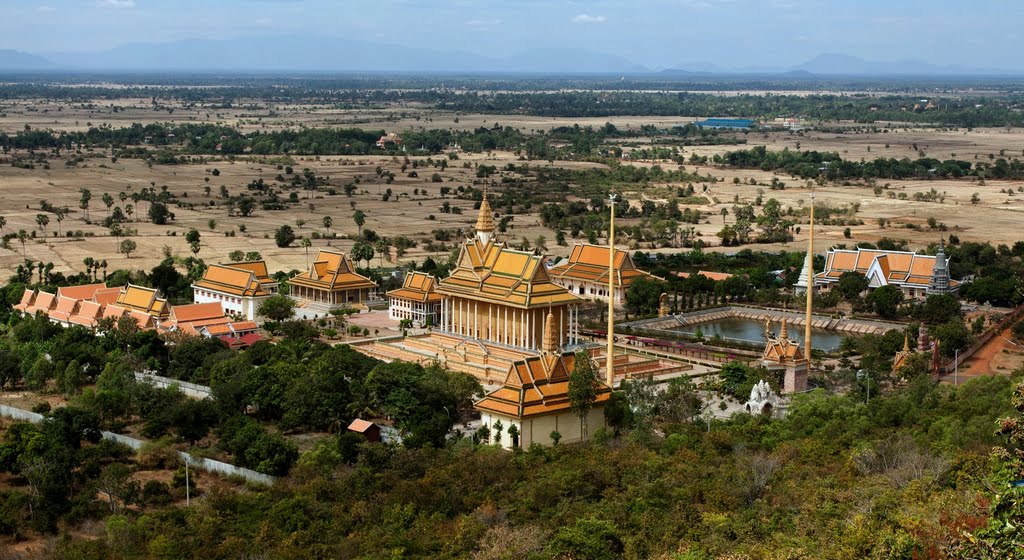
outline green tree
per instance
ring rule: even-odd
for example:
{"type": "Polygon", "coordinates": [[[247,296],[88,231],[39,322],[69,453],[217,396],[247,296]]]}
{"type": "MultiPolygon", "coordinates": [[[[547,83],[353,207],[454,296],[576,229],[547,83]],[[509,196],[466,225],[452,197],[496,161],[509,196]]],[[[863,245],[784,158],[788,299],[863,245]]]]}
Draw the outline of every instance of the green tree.
{"type": "Polygon", "coordinates": [[[649,315],[657,313],[660,295],[664,292],[666,286],[662,282],[645,278],[639,278],[630,285],[625,294],[626,298],[625,307],[631,313],[637,315],[649,315]]]}
{"type": "Polygon", "coordinates": [[[291,226],[284,224],[277,228],[275,232],[275,242],[278,247],[284,248],[290,246],[295,241],[296,236],[291,226]]]}
{"type": "Polygon", "coordinates": [[[306,268],[309,268],[308,259],[309,253],[309,249],[312,245],[312,241],[308,236],[304,236],[301,240],[300,244],[304,250],[305,256],[306,268]]]}
{"type": "Polygon", "coordinates": [[[875,289],[867,296],[866,300],[871,306],[874,311],[881,317],[890,319],[897,317],[899,308],[903,301],[904,297],[903,293],[898,287],[891,285],[886,285],[875,289]]]}
{"type": "Polygon", "coordinates": [[[852,272],[844,272],[839,278],[836,288],[837,292],[847,301],[851,301],[855,300],[868,288],[869,282],[863,274],[852,272]]]}
{"type": "Polygon", "coordinates": [[[322,219],[322,224],[326,231],[328,236],[330,236],[330,230],[333,225],[333,218],[330,216],[324,216],[322,219]]]}
{"type": "Polygon", "coordinates": [[[147,214],[152,223],[158,225],[165,225],[171,217],[171,214],[166,205],[162,203],[157,202],[150,205],[147,214]]]}
{"type": "Polygon", "coordinates": [[[137,248],[136,242],[130,239],[126,239],[120,243],[120,252],[124,253],[128,257],[126,258],[131,258],[131,253],[135,251],[137,248]]]}
{"type": "Polygon", "coordinates": [[[353,213],[352,217],[358,229],[358,234],[361,238],[362,234],[362,228],[366,221],[366,214],[361,210],[357,210],[353,213]]]}
{"type": "Polygon", "coordinates": [[[257,311],[258,315],[262,316],[273,321],[284,321],[290,319],[294,314],[295,302],[290,297],[282,295],[274,295],[263,300],[260,304],[257,311]]]}
{"type": "Polygon", "coordinates": [[[369,267],[369,262],[374,255],[373,247],[368,243],[364,241],[360,241],[355,243],[351,251],[351,257],[358,262],[365,261],[369,267]]]}
{"type": "Polygon", "coordinates": [[[568,397],[572,412],[579,417],[581,424],[581,432],[584,440],[589,439],[588,420],[589,413],[597,397],[598,379],[595,365],[589,353],[585,351],[578,351],[575,356],[574,365],[568,381],[568,397]]]}

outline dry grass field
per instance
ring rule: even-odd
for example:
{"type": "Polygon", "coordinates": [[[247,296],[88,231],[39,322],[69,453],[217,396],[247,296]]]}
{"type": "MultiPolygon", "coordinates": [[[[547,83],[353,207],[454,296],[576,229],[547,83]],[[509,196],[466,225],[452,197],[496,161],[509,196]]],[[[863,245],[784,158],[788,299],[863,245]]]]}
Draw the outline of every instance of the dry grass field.
{"type": "MultiPolygon", "coordinates": [[[[201,256],[209,262],[225,260],[230,250],[260,251],[274,269],[303,268],[307,259],[301,247],[277,248],[272,234],[279,225],[289,223],[300,237],[323,231],[322,218],[331,215],[338,238],[329,243],[347,251],[353,242],[343,237],[358,231],[351,217],[355,207],[367,213],[366,227],[388,237],[405,235],[421,243],[403,258],[420,260],[429,254],[422,248],[434,229],[471,228],[476,214],[469,201],[446,199],[463,210],[461,215],[441,213],[440,186],[472,185],[476,177],[473,169],[462,168],[463,163],[503,166],[519,159],[509,152],[463,154],[444,171],[430,168],[413,179],[400,171],[401,160],[389,157],[294,157],[296,173],[308,167],[339,190],[335,196],[319,193],[309,200],[301,190],[302,203],[286,211],[258,211],[248,218],[229,216],[218,193],[221,184],[236,196],[255,178],[270,182],[282,171],[255,158],[213,159],[201,164],[147,166],[142,160],[122,159],[112,163],[108,154],[98,152],[77,167],[65,167],[63,158],[49,160],[50,168],[21,169],[0,161],[0,214],[8,221],[4,232],[35,229],[41,199],[73,211],[58,228],[83,231],[83,238],[58,237],[55,220],[23,248],[15,239],[9,249],[0,249],[0,267],[9,272],[25,258],[53,262],[60,271],[79,270],[85,256],[107,260],[111,268],[151,268],[168,251],[183,257],[190,254],[183,235],[192,227],[202,232],[201,256]],[[115,253],[116,241],[99,224],[87,225],[78,205],[80,187],[93,191],[92,218],[105,217],[101,194],[131,193],[152,185],[167,190],[197,208],[172,208],[176,220],[162,227],[144,221],[147,203],[141,202],[130,225],[138,248],[131,258],[115,253]],[[340,187],[359,178],[358,191],[352,198],[342,194],[340,187]],[[374,173],[377,166],[396,175],[389,186],[374,173]],[[441,172],[444,183],[430,182],[431,173],[441,172]],[[395,196],[384,202],[381,193],[390,188],[395,196]]],[[[692,121],[688,118],[644,117],[573,119],[440,113],[414,107],[344,110],[323,106],[271,106],[254,102],[252,107],[226,110],[167,105],[155,110],[148,99],[131,99],[108,103],[63,103],[51,100],[7,101],[0,105],[0,130],[13,132],[26,127],[76,131],[103,124],[119,127],[138,122],[213,122],[240,126],[244,131],[310,126],[351,126],[400,132],[415,127],[468,129],[500,123],[528,130],[575,124],[599,126],[609,121],[626,130],[650,123],[662,127],[692,121]]],[[[851,227],[852,239],[845,239],[842,226],[819,226],[818,250],[839,243],[854,243],[887,237],[907,239],[915,249],[936,241],[942,233],[925,225],[931,217],[964,240],[1011,244],[1019,239],[1024,217],[1024,193],[1003,194],[1007,188],[1017,191],[1018,183],[990,181],[983,186],[971,180],[888,181],[888,190],[906,194],[907,200],[875,195],[867,185],[817,187],[817,200],[837,207],[860,203],[859,217],[865,224],[851,227]],[[913,194],[933,189],[946,194],[942,203],[912,201],[913,194]],[[975,192],[980,198],[978,205],[970,202],[975,192]],[[879,218],[889,221],[887,227],[879,227],[879,218]]],[[[843,158],[918,157],[918,150],[938,159],[988,160],[990,156],[1024,154],[1024,130],[999,128],[967,130],[899,129],[883,132],[761,132],[746,134],[747,146],[687,146],[683,154],[713,155],[733,149],[763,145],[771,149],[810,149],[839,152],[843,158]]],[[[768,172],[688,165],[684,168],[721,179],[709,185],[708,204],[696,207],[707,213],[707,219],[695,228],[703,240],[717,246],[723,207],[731,209],[735,199],[750,203],[762,189],[764,198],[777,198],[785,208],[808,205],[810,190],[805,181],[768,172]],[[786,184],[784,191],[767,189],[774,176],[786,184]]],[[[516,217],[508,238],[533,240],[544,234],[550,254],[566,254],[569,248],[555,246],[555,232],[541,226],[538,214],[516,217]]],[[[663,199],[679,184],[624,188],[629,200],[663,199]]],[[[806,227],[788,247],[799,250],[805,246],[806,227]]],[[[676,169],[674,162],[636,162],[676,169]]],[[[555,162],[556,166],[591,166],[599,164],[555,162]]],[[[327,240],[314,240],[311,254],[327,240]]],[[[505,189],[496,175],[493,190],[505,189]]],[[[761,246],[757,248],[777,250],[782,246],[761,246]]],[[[536,160],[531,165],[550,165],[536,160]]]]}

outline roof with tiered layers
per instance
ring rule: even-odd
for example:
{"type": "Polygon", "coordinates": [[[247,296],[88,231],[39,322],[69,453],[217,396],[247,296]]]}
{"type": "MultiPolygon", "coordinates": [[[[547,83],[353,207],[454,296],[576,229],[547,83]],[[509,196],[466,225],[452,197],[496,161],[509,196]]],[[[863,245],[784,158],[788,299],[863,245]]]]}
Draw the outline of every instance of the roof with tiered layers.
{"type": "MultiPolygon", "coordinates": [[[[546,353],[542,355],[529,357],[513,362],[502,386],[489,394],[474,405],[478,410],[520,419],[562,413],[572,410],[568,395],[569,377],[575,365],[576,356],[571,353],[546,353]]],[[[603,384],[597,382],[597,397],[594,402],[595,406],[603,404],[611,397],[611,389],[603,384]]]]}
{"type": "Polygon", "coordinates": [[[355,268],[351,260],[342,252],[324,249],[320,249],[316,258],[308,270],[303,271],[289,280],[289,284],[303,286],[326,291],[340,291],[345,290],[375,288],[376,284],[369,279],[355,272],[355,268]]]}
{"type": "Polygon", "coordinates": [[[388,292],[387,296],[422,303],[440,302],[442,295],[436,292],[437,283],[437,279],[433,276],[427,273],[414,271],[407,274],[404,279],[402,287],[388,292]]]}
{"type": "Polygon", "coordinates": [[[262,297],[270,295],[276,284],[269,276],[265,261],[254,261],[252,262],[236,262],[209,266],[204,273],[203,278],[196,282],[193,286],[214,291],[245,297],[262,297]]]}
{"type": "MultiPolygon", "coordinates": [[[[561,279],[574,279],[591,282],[608,283],[609,253],[609,247],[587,244],[577,244],[573,249],[568,259],[551,268],[548,272],[554,277],[561,279]]],[[[654,279],[652,275],[636,268],[630,255],[626,251],[615,249],[613,267],[616,273],[615,282],[616,286],[628,287],[636,280],[640,278],[654,279]]]]}

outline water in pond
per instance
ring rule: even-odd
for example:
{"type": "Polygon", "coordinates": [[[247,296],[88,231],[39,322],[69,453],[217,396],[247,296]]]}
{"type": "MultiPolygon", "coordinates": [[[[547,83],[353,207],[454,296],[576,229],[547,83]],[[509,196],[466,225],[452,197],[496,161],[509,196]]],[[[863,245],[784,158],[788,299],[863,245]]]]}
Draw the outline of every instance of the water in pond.
{"type": "MultiPolygon", "coordinates": [[[[673,329],[693,336],[699,329],[707,340],[718,333],[723,339],[759,344],[764,343],[764,323],[752,319],[729,317],[690,325],[673,329]]],[[[836,350],[846,335],[836,331],[816,329],[812,329],[814,347],[826,351],[836,350]]],[[[789,325],[788,331],[789,338],[797,340],[803,348],[804,331],[802,326],[789,325]]],[[[774,332],[778,333],[780,326],[776,322],[773,326],[774,332]]]]}

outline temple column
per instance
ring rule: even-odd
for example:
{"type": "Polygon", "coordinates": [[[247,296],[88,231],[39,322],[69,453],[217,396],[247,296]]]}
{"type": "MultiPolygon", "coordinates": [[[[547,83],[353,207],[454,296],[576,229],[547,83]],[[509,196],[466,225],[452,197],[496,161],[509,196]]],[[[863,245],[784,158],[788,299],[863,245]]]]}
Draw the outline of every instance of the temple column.
{"type": "Polygon", "coordinates": [[[564,307],[560,307],[560,311],[558,320],[559,324],[559,347],[565,347],[565,342],[564,338],[565,332],[564,307]]]}
{"type": "Polygon", "coordinates": [[[486,338],[491,341],[494,334],[492,327],[492,305],[488,303],[487,306],[487,315],[486,334],[486,338]]]}
{"type": "Polygon", "coordinates": [[[479,317],[479,306],[478,302],[474,302],[474,312],[473,310],[474,318],[474,332],[473,337],[480,340],[479,317]]]}
{"type": "Polygon", "coordinates": [[[506,306],[504,309],[504,317],[502,321],[502,339],[504,344],[509,344],[508,329],[508,309],[506,306]]]}

